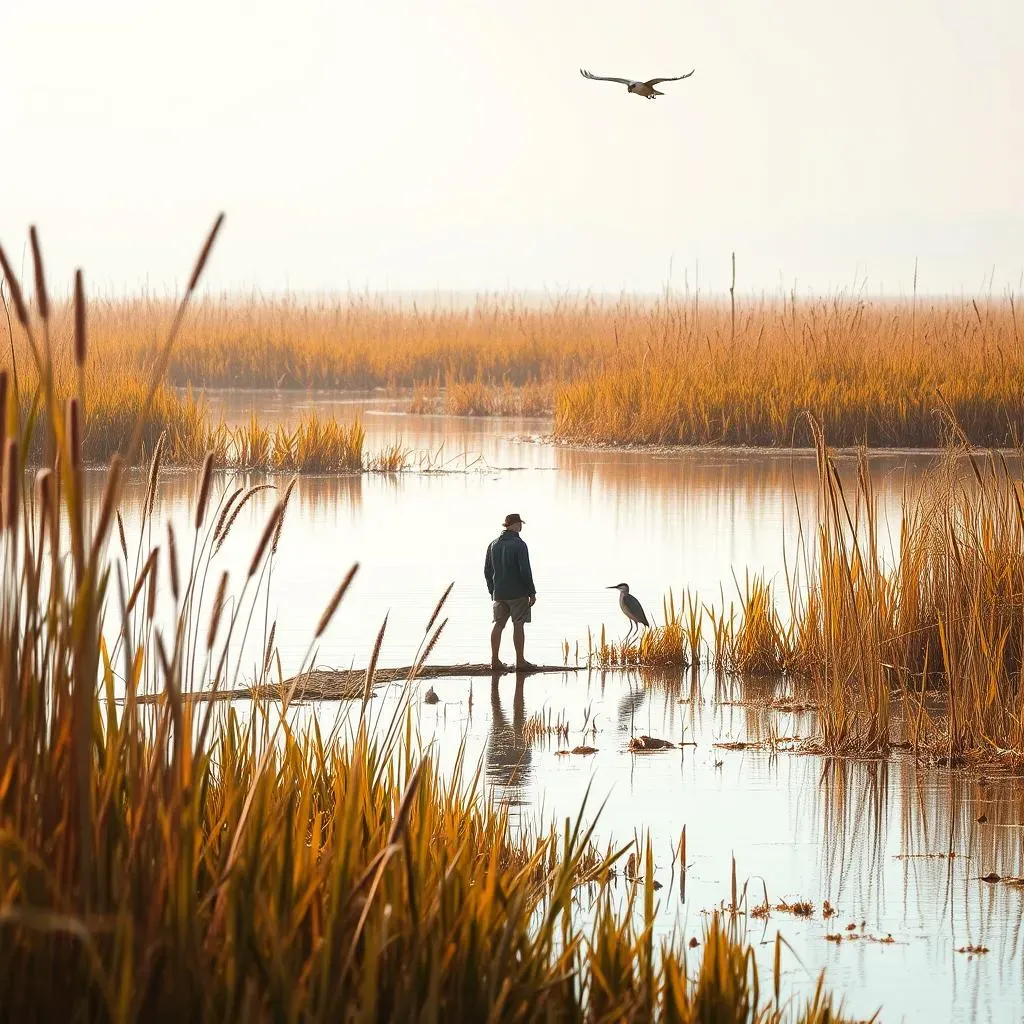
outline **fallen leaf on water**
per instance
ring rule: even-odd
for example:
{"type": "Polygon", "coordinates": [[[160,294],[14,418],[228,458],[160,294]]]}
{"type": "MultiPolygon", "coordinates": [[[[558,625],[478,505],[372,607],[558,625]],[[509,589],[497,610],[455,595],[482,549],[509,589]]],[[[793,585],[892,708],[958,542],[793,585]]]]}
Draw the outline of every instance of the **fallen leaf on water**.
{"type": "Polygon", "coordinates": [[[1001,881],[1001,876],[995,872],[991,872],[985,876],[981,876],[980,880],[984,881],[988,883],[997,883],[1001,881]]]}
{"type": "Polygon", "coordinates": [[[961,947],[957,949],[957,953],[978,954],[983,954],[989,952],[989,948],[982,945],[966,945],[968,946],[961,947]]]}
{"type": "Polygon", "coordinates": [[[692,937],[688,944],[691,949],[695,948],[699,946],[698,940],[694,937],[692,937]]]}

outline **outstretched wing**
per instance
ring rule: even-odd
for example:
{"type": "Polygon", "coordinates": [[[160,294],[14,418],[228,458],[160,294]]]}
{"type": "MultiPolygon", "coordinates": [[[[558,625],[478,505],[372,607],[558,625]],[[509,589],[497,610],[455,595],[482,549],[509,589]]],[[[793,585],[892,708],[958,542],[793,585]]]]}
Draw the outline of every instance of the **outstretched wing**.
{"type": "Polygon", "coordinates": [[[694,73],[695,69],[690,72],[681,76],[656,78],[646,81],[644,84],[652,87],[665,82],[681,80],[691,77],[694,73]]]}
{"type": "Polygon", "coordinates": [[[627,85],[627,86],[631,84],[632,80],[621,78],[613,77],[597,76],[583,69],[580,69],[581,74],[587,79],[613,82],[627,85]]]}

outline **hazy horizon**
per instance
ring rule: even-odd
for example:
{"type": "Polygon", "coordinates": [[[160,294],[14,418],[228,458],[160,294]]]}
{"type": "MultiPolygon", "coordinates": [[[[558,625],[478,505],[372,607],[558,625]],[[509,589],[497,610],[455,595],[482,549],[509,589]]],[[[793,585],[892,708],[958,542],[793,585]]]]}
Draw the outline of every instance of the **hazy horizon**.
{"type": "Polygon", "coordinates": [[[854,12],[793,0],[772,6],[738,0],[727,8],[682,4],[523,0],[515,9],[481,9],[443,0],[427,9],[405,0],[370,7],[297,0],[286,13],[263,0],[134,4],[126,0],[6,0],[0,10],[0,87],[6,100],[8,153],[0,169],[0,241],[19,266],[29,223],[38,224],[54,291],[65,290],[74,267],[83,266],[93,294],[171,293],[184,283],[203,237],[220,209],[228,216],[205,282],[210,289],[235,293],[538,293],[727,294],[731,252],[736,251],[738,293],[910,296],[917,261],[917,295],[939,297],[1019,291],[1024,273],[1024,133],[1013,130],[1024,80],[1018,49],[1024,30],[1024,5],[998,0],[975,4],[867,1],[854,12]],[[646,77],[697,72],[652,102],[626,93],[625,86],[582,79],[580,66],[599,74],[646,77]]]}

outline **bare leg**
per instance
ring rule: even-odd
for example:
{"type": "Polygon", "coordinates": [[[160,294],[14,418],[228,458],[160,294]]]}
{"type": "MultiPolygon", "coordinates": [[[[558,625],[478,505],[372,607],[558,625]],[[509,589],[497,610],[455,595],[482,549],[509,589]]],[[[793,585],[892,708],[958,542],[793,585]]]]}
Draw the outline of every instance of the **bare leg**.
{"type": "Polygon", "coordinates": [[[521,666],[525,664],[524,648],[525,640],[525,630],[523,622],[513,622],[513,639],[516,656],[516,662],[517,666],[521,666]]]}
{"type": "Polygon", "coordinates": [[[500,661],[499,656],[500,643],[504,625],[495,623],[491,632],[491,651],[492,655],[491,664],[492,668],[496,669],[504,667],[500,661]]]}

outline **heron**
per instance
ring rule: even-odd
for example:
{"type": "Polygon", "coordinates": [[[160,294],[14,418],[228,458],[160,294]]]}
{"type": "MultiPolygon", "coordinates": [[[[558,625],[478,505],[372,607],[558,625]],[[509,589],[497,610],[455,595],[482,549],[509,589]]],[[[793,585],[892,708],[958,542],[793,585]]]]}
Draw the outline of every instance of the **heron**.
{"type": "Polygon", "coordinates": [[[638,632],[641,626],[649,628],[649,623],[643,608],[638,599],[629,593],[629,585],[625,583],[621,583],[606,588],[619,590],[619,607],[630,621],[630,627],[625,639],[624,644],[628,645],[630,638],[635,628],[638,632]]]}
{"type": "Polygon", "coordinates": [[[591,80],[608,81],[627,85],[627,92],[652,99],[665,94],[653,87],[665,82],[682,80],[691,77],[696,69],[682,76],[654,78],[646,81],[639,81],[615,77],[597,76],[581,68],[580,73],[586,78],[591,80]]]}

